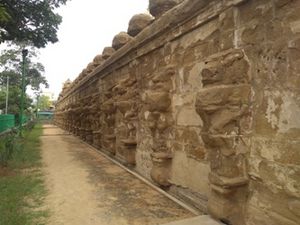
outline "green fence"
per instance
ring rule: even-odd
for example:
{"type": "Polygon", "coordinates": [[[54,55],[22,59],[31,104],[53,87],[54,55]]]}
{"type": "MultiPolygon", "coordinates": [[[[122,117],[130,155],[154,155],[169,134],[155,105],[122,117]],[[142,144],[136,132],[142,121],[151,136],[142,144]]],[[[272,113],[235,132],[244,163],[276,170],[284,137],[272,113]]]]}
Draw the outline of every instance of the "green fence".
{"type": "Polygon", "coordinates": [[[0,115],[0,133],[8,129],[15,127],[15,115],[7,114],[9,115],[0,115]]]}
{"type": "Polygon", "coordinates": [[[53,118],[53,112],[51,111],[41,111],[37,113],[37,118],[39,122],[46,123],[51,123],[53,118]]]}

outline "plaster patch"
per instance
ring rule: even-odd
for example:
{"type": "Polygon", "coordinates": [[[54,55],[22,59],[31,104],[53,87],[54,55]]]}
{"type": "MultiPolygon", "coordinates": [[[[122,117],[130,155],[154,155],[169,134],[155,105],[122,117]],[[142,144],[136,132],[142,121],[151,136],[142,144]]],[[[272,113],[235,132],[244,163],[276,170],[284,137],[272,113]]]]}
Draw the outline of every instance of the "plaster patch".
{"type": "Polygon", "coordinates": [[[293,33],[300,33],[300,20],[296,21],[294,21],[290,23],[290,27],[293,33]]]}
{"type": "Polygon", "coordinates": [[[145,119],[147,120],[150,114],[149,110],[148,112],[147,110],[144,114],[145,119]]]}
{"type": "Polygon", "coordinates": [[[270,95],[272,94],[267,93],[268,98],[267,103],[266,117],[268,121],[268,123],[270,123],[272,128],[274,129],[277,128],[278,123],[279,119],[276,114],[275,114],[277,110],[278,110],[280,106],[276,104],[273,98],[274,97],[270,95]]]}
{"type": "Polygon", "coordinates": [[[204,67],[204,63],[197,63],[199,64],[195,64],[191,70],[190,69],[188,80],[188,84],[190,84],[193,90],[202,88],[203,86],[202,81],[202,77],[200,72],[203,68],[204,67]]]}
{"type": "Polygon", "coordinates": [[[281,133],[285,133],[287,132],[291,129],[300,129],[300,99],[295,98],[293,93],[286,92],[285,94],[284,92],[282,99],[283,99],[283,103],[281,107],[280,115],[278,123],[279,132],[281,133]]]}

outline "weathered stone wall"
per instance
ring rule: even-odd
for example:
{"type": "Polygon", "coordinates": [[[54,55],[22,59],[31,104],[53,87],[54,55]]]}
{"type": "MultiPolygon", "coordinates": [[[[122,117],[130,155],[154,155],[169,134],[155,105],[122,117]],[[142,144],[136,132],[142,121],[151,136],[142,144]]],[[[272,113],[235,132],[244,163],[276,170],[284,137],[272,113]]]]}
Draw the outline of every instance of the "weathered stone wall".
{"type": "Polygon", "coordinates": [[[247,218],[253,224],[283,224],[290,225],[299,224],[300,218],[300,124],[299,114],[300,110],[300,41],[300,1],[288,1],[279,0],[275,1],[251,1],[239,7],[239,36],[238,43],[244,51],[249,61],[252,87],[252,116],[251,149],[248,160],[249,164],[249,175],[250,179],[247,218]]]}
{"type": "Polygon", "coordinates": [[[266,224],[283,225],[298,225],[300,220],[300,60],[300,0],[187,0],[183,1],[173,0],[163,1],[151,0],[149,9],[155,19],[147,15],[140,14],[133,17],[129,24],[128,34],[121,32],[113,40],[112,47],[108,47],[85,68],[75,81],[66,83],[56,106],[55,123],[131,167],[145,177],[203,210],[207,207],[208,213],[228,224],[241,225],[262,225],[266,224]]]}

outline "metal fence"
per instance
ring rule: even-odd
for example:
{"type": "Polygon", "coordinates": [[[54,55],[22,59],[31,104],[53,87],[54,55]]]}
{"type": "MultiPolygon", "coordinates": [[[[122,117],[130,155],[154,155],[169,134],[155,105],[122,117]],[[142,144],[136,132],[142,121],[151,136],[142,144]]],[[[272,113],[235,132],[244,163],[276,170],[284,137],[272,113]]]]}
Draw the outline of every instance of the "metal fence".
{"type": "Polygon", "coordinates": [[[0,115],[0,133],[12,128],[15,127],[16,123],[15,119],[15,115],[9,114],[5,114],[7,115],[0,115]]]}
{"type": "Polygon", "coordinates": [[[39,122],[45,124],[52,123],[53,117],[53,112],[51,111],[41,111],[37,113],[37,118],[39,122]]]}
{"type": "MultiPolygon", "coordinates": [[[[0,115],[0,133],[5,132],[5,131],[13,128],[19,125],[21,121],[21,118],[19,118],[16,116],[12,114],[3,114],[5,115],[0,115]]],[[[31,120],[28,119],[30,118],[25,115],[23,115],[22,120],[22,124],[23,126],[31,120]]]]}

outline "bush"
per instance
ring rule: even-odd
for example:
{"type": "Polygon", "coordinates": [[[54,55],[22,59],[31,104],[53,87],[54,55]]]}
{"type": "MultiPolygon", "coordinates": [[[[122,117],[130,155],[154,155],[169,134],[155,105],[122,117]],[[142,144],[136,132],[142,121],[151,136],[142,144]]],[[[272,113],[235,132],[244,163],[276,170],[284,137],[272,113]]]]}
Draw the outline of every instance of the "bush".
{"type": "MultiPolygon", "coordinates": [[[[22,150],[21,145],[22,138],[20,137],[17,129],[13,129],[5,133],[0,136],[0,166],[7,166],[9,160],[13,159],[14,154],[16,151],[20,151],[22,150]]],[[[25,133],[30,131],[34,128],[35,124],[35,121],[30,121],[24,126],[23,130],[24,129],[22,133],[25,132],[25,133]]]]}
{"type": "Polygon", "coordinates": [[[12,157],[13,156],[13,152],[18,148],[18,144],[17,142],[18,136],[16,131],[14,130],[0,137],[0,165],[2,166],[6,166],[8,162],[12,157]]]}
{"type": "Polygon", "coordinates": [[[36,123],[36,121],[35,120],[31,120],[27,122],[26,127],[27,130],[32,130],[34,127],[36,123]]]}

